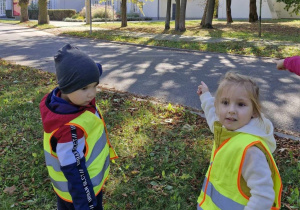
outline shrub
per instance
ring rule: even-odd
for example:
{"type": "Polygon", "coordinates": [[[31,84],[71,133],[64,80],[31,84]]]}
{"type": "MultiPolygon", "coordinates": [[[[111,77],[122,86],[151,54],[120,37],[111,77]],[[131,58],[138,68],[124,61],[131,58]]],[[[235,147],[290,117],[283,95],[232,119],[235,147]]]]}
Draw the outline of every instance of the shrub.
{"type": "Polygon", "coordinates": [[[9,18],[13,18],[12,14],[12,10],[6,10],[6,17],[9,18]]]}
{"type": "Polygon", "coordinates": [[[129,18],[139,18],[140,16],[140,14],[138,13],[128,13],[127,16],[129,18]]]}
{"type": "Polygon", "coordinates": [[[28,7],[28,10],[38,10],[38,3],[32,2],[31,3],[28,7]]]}
{"type": "Polygon", "coordinates": [[[48,13],[50,21],[51,20],[57,20],[61,21],[68,17],[71,17],[76,14],[76,10],[72,9],[48,9],[48,13]]]}
{"type": "Polygon", "coordinates": [[[67,22],[84,22],[84,19],[79,19],[69,18],[65,18],[64,21],[67,22]]]}
{"type": "MultiPolygon", "coordinates": [[[[99,18],[105,18],[105,6],[103,5],[95,5],[97,6],[92,6],[92,19],[99,18]]],[[[111,6],[107,6],[106,11],[106,18],[109,19],[113,19],[113,8],[111,6]]],[[[85,18],[86,14],[86,8],[84,7],[80,12],[79,14],[85,18]]],[[[115,11],[114,14],[116,14],[115,11]]]]}
{"type": "Polygon", "coordinates": [[[29,19],[33,19],[37,20],[38,19],[38,15],[39,13],[38,9],[36,10],[28,10],[28,13],[29,19]]]}

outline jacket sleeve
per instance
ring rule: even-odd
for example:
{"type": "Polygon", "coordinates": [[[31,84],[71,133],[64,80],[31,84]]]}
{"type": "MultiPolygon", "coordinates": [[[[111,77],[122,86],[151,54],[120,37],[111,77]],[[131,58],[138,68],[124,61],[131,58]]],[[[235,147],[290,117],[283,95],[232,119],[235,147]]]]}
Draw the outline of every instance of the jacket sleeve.
{"type": "Polygon", "coordinates": [[[215,98],[213,97],[212,96],[210,92],[205,92],[207,93],[203,93],[200,97],[201,104],[202,110],[203,110],[209,127],[212,133],[213,131],[214,133],[214,122],[217,121],[218,121],[218,117],[217,117],[214,104],[215,98]]]}
{"type": "Polygon", "coordinates": [[[271,171],[269,165],[263,152],[258,148],[252,145],[247,151],[245,156],[245,160],[242,167],[242,175],[250,189],[251,196],[247,205],[243,210],[270,210],[273,204],[275,197],[275,193],[273,187],[273,181],[271,175],[271,171]]]}
{"type": "Polygon", "coordinates": [[[300,56],[292,56],[294,57],[289,57],[285,58],[284,63],[284,67],[289,70],[289,71],[294,73],[300,76],[300,56]]]}
{"type": "Polygon", "coordinates": [[[59,135],[56,148],[56,152],[61,166],[61,169],[65,176],[68,181],[68,189],[72,197],[73,203],[76,210],[87,210],[97,205],[92,183],[86,167],[84,154],[85,144],[85,138],[84,134],[82,130],[73,126],[65,126],[59,129],[59,135]]]}

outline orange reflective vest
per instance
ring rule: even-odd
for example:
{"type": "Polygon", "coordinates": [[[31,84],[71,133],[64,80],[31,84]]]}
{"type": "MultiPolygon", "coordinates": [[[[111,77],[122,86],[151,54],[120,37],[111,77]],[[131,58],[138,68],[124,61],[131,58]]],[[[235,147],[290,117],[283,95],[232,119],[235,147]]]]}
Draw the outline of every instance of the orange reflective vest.
{"type": "MultiPolygon", "coordinates": [[[[86,165],[93,187],[96,196],[101,190],[103,185],[108,177],[110,165],[110,159],[119,158],[110,144],[107,134],[105,123],[101,115],[101,119],[94,114],[89,111],[85,111],[85,112],[65,125],[75,126],[83,130],[85,137],[85,145],[86,151],[85,153],[86,165]]],[[[54,134],[59,128],[58,128],[49,133],[44,132],[44,149],[46,164],[53,187],[57,195],[67,202],[72,202],[72,198],[69,192],[68,187],[68,182],[60,168],[60,164],[56,154],[53,150],[50,142],[51,138],[54,134]]]]}
{"type": "Polygon", "coordinates": [[[216,149],[216,145],[214,144],[211,156],[210,166],[209,166],[198,201],[197,209],[200,210],[243,210],[249,200],[250,190],[247,186],[245,181],[242,177],[241,173],[244,160],[247,149],[252,146],[256,146],[262,150],[266,156],[272,173],[272,177],[274,185],[275,197],[274,206],[270,209],[280,209],[281,201],[282,184],[279,172],[268,146],[259,137],[243,133],[238,133],[238,134],[226,140],[216,149]]]}

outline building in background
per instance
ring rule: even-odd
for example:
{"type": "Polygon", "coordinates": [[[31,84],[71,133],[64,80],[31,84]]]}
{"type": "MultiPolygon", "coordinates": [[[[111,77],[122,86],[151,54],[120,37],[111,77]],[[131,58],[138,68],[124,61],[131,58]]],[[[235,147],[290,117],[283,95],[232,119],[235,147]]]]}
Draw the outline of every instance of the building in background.
{"type": "MultiPolygon", "coordinates": [[[[284,9],[285,5],[284,3],[280,2],[280,3],[275,0],[262,0],[262,7],[261,18],[264,19],[272,19],[293,18],[300,18],[300,15],[294,15],[296,14],[291,15],[284,9]]],[[[249,17],[249,0],[245,2],[246,1],[236,0],[232,0],[231,6],[231,10],[232,18],[235,19],[248,19],[249,17]]],[[[219,0],[218,14],[218,18],[221,19],[226,19],[226,0],[219,0]]],[[[260,0],[256,0],[257,10],[259,16],[259,12],[260,0]]]]}
{"type": "MultiPolygon", "coordinates": [[[[139,14],[141,16],[149,17],[155,20],[165,20],[166,14],[167,0],[139,0],[139,3],[127,2],[127,12],[139,14]]],[[[291,15],[286,11],[284,9],[284,3],[279,3],[274,0],[262,0],[262,18],[269,19],[292,18],[300,18],[300,15],[291,15]]],[[[74,9],[79,13],[85,5],[85,0],[48,0],[48,9],[74,9]]],[[[186,19],[198,19],[202,18],[206,1],[207,0],[187,0],[186,19]]],[[[231,11],[233,19],[248,19],[249,13],[249,0],[232,0],[231,11]]],[[[18,6],[17,4],[18,0],[0,0],[0,17],[13,17],[18,15],[18,6]]],[[[108,0],[99,4],[99,0],[91,0],[92,5],[105,5],[113,7],[116,12],[121,12],[121,0],[108,0]]],[[[226,19],[226,0],[219,0],[218,15],[218,19],[226,19]]],[[[175,15],[176,7],[175,0],[172,0],[171,9],[171,19],[175,20],[175,15]]],[[[37,4],[38,0],[32,0],[30,4],[37,4]]],[[[257,1],[258,14],[259,12],[259,6],[260,0],[257,1]]]]}

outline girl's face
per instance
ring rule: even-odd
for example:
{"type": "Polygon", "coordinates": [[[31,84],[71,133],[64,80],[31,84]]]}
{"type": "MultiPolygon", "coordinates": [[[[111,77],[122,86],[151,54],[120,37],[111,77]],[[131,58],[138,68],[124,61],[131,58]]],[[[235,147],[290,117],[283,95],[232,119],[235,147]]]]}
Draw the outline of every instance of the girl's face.
{"type": "Polygon", "coordinates": [[[221,124],[227,129],[232,131],[240,128],[249,123],[249,122],[254,115],[253,109],[253,105],[245,88],[240,86],[232,86],[230,87],[224,88],[220,97],[216,102],[216,112],[219,118],[221,124]]]}
{"type": "Polygon", "coordinates": [[[79,106],[86,106],[95,98],[96,94],[96,86],[99,84],[95,82],[93,83],[92,83],[83,88],[77,90],[71,93],[67,94],[62,94],[62,98],[66,100],[67,101],[79,106]]]}

